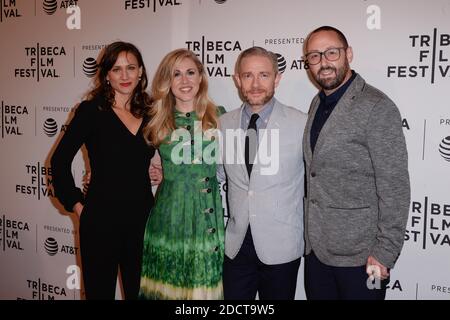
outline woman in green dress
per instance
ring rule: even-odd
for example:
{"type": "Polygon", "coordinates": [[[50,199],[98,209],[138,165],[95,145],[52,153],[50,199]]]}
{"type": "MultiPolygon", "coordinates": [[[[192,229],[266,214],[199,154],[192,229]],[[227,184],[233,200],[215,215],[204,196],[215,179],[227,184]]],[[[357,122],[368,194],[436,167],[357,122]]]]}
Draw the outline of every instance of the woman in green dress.
{"type": "Polygon", "coordinates": [[[208,96],[208,86],[207,79],[203,66],[194,53],[186,49],[177,49],[166,55],[157,69],[152,85],[152,97],[154,101],[150,116],[151,120],[143,132],[149,143],[158,148],[162,163],[164,179],[159,187],[156,197],[156,203],[147,222],[144,240],[143,262],[141,276],[140,299],[223,299],[222,278],[222,269],[224,250],[224,221],[220,189],[216,176],[215,148],[218,143],[217,134],[220,114],[225,110],[221,107],[216,107],[208,96]]]}

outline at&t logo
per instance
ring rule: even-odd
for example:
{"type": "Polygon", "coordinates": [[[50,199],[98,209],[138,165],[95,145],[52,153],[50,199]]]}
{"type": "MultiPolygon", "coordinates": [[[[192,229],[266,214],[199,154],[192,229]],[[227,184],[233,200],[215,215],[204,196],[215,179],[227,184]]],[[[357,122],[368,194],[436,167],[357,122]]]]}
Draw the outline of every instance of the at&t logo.
{"type": "Polygon", "coordinates": [[[50,256],[55,256],[58,251],[58,244],[56,240],[54,238],[50,237],[46,239],[44,244],[45,250],[50,256]]]}
{"type": "Polygon", "coordinates": [[[278,65],[278,69],[280,73],[284,73],[284,72],[286,69],[286,61],[284,57],[280,54],[278,53],[276,53],[278,65]]]}
{"type": "MultiPolygon", "coordinates": [[[[43,126],[43,130],[45,135],[49,137],[54,137],[58,132],[58,125],[56,121],[52,118],[48,118],[44,121],[43,126]]],[[[65,132],[67,125],[63,125],[62,124],[60,132],[65,132]]]]}
{"type": "Polygon", "coordinates": [[[77,6],[78,4],[78,0],[62,0],[58,6],[58,0],[44,0],[42,4],[43,11],[48,15],[52,15],[57,11],[58,7],[62,9],[66,9],[70,7],[71,6],[77,6]]]}
{"type": "Polygon", "coordinates": [[[92,44],[83,44],[81,47],[82,55],[81,53],[82,60],[83,58],[80,68],[82,72],[86,77],[91,78],[95,77],[97,73],[98,69],[97,59],[94,57],[98,57],[101,52],[107,45],[99,43],[92,44]]]}
{"type": "Polygon", "coordinates": [[[308,66],[304,59],[295,57],[297,58],[292,59],[286,56],[286,52],[290,52],[289,47],[295,48],[295,52],[297,52],[299,47],[301,47],[304,42],[304,37],[273,37],[264,39],[264,47],[269,50],[270,50],[276,54],[277,58],[279,72],[283,73],[287,70],[307,70],[308,66]],[[283,54],[278,51],[282,49],[283,54]]]}
{"type": "Polygon", "coordinates": [[[55,256],[58,252],[66,254],[75,255],[78,253],[78,248],[76,247],[71,246],[67,245],[63,245],[59,247],[58,243],[53,237],[49,237],[45,240],[44,244],[44,248],[47,254],[51,256],[55,256]]]}
{"type": "Polygon", "coordinates": [[[91,78],[95,76],[97,72],[98,68],[98,67],[97,63],[95,59],[91,57],[89,57],[85,59],[83,63],[83,72],[87,77],[91,78]]]}
{"type": "Polygon", "coordinates": [[[56,135],[58,126],[57,125],[56,121],[52,118],[49,118],[45,120],[43,128],[44,129],[44,133],[49,137],[52,137],[56,135]]]}
{"type": "Polygon", "coordinates": [[[444,159],[449,162],[450,162],[450,136],[446,136],[448,137],[443,138],[440,144],[439,145],[439,152],[444,159]]]}

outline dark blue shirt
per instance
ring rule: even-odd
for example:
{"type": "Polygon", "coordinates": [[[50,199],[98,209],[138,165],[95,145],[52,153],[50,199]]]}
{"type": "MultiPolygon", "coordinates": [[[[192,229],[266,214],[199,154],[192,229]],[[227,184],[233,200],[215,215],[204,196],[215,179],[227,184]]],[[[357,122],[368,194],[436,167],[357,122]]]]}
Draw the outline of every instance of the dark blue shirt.
{"type": "Polygon", "coordinates": [[[343,85],[337,90],[328,96],[326,96],[323,90],[319,93],[320,103],[316,112],[311,129],[310,136],[310,143],[312,152],[314,152],[315,146],[321,130],[340,99],[355,78],[357,73],[352,70],[352,75],[350,79],[343,85]]]}

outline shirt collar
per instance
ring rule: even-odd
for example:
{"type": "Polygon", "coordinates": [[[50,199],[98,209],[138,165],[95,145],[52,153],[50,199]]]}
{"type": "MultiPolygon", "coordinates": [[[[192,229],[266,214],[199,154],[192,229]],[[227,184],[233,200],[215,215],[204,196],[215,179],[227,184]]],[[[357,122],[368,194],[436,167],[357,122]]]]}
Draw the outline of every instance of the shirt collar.
{"type": "MultiPolygon", "coordinates": [[[[263,107],[258,113],[259,116],[262,121],[266,122],[270,116],[271,113],[273,109],[275,102],[275,98],[272,97],[270,101],[266,103],[263,107]]],[[[249,103],[245,103],[244,106],[244,112],[247,117],[250,118],[253,113],[252,109],[251,108],[248,104],[249,103]]]]}
{"type": "Polygon", "coordinates": [[[353,70],[352,71],[352,75],[341,87],[331,94],[327,96],[322,89],[321,92],[320,90],[319,96],[321,103],[325,103],[326,105],[331,104],[338,102],[352,82],[356,77],[357,73],[353,70]]]}

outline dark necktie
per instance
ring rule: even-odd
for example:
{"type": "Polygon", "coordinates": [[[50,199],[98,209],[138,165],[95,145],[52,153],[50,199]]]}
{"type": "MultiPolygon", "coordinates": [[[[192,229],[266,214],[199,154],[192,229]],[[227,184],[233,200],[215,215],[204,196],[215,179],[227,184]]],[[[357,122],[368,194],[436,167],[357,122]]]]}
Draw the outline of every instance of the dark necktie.
{"type": "Polygon", "coordinates": [[[259,117],[255,112],[251,117],[247,130],[245,141],[245,161],[249,177],[250,177],[254,160],[256,155],[257,145],[257,130],[256,123],[259,117]]]}

